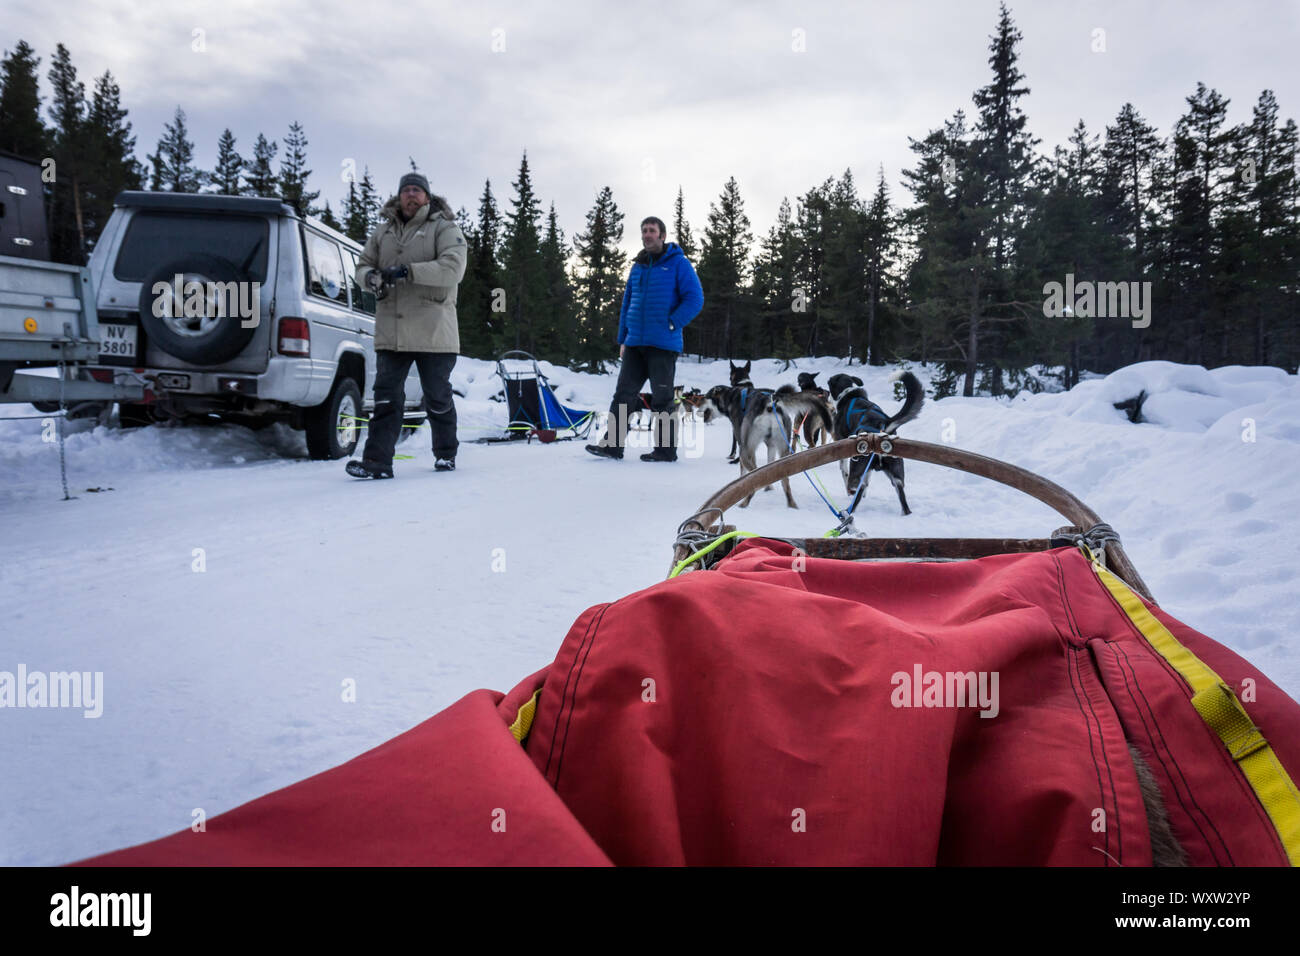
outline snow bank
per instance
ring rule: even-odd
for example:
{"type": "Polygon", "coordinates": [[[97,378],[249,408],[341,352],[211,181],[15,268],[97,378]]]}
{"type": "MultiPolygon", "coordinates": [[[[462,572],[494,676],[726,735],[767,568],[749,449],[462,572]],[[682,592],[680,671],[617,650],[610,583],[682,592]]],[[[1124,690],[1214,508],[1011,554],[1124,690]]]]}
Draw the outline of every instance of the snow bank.
{"type": "Polygon", "coordinates": [[[1294,412],[1288,409],[1298,396],[1295,376],[1277,368],[1232,366],[1212,370],[1162,361],[1151,361],[1124,367],[1103,378],[1084,381],[1067,393],[1027,396],[1024,405],[1037,411],[1054,412],[1075,420],[1100,423],[1128,422],[1126,412],[1114,406],[1145,394],[1141,422],[1176,431],[1202,433],[1231,418],[1254,417],[1245,411],[1249,408],[1265,415],[1278,412],[1272,436],[1296,441],[1294,412]]]}

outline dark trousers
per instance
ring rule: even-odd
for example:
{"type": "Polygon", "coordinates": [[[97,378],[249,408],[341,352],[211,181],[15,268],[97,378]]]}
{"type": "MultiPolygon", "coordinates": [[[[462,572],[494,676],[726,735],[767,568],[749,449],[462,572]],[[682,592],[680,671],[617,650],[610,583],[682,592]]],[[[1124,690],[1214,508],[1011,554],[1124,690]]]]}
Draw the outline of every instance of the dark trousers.
{"type": "Polygon", "coordinates": [[[629,415],[642,407],[640,396],[642,386],[648,378],[650,384],[650,408],[654,425],[654,441],[657,451],[670,457],[675,457],[675,425],[672,414],[674,401],[674,377],[677,352],[649,346],[628,346],[625,351],[610,410],[610,417],[602,443],[623,448],[626,443],[629,415]]]}
{"type": "Polygon", "coordinates": [[[405,382],[412,362],[416,363],[424,397],[424,403],[432,433],[432,450],[438,458],[454,458],[458,449],[457,418],[449,376],[458,356],[454,353],[401,352],[378,349],[374,392],[375,407],[370,419],[368,436],[363,454],[364,459],[391,466],[395,447],[404,420],[405,382]]]}

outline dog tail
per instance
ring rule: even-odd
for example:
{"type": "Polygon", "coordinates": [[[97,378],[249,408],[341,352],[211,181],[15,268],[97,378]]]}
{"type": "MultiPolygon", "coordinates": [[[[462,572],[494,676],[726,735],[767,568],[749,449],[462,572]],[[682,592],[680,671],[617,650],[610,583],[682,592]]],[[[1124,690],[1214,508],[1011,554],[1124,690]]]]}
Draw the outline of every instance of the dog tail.
{"type": "Polygon", "coordinates": [[[909,371],[897,372],[890,376],[890,381],[901,380],[904,385],[906,396],[903,406],[896,414],[888,419],[884,431],[893,432],[897,426],[904,424],[916,418],[919,414],[925,402],[924,388],[915,375],[909,371]]]}

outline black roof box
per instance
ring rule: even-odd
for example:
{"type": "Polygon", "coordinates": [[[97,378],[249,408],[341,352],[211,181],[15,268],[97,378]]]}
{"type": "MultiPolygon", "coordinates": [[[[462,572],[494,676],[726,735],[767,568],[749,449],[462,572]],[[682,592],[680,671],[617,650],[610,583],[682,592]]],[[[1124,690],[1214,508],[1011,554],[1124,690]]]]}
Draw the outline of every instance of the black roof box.
{"type": "Polygon", "coordinates": [[[172,210],[217,213],[235,213],[269,215],[285,215],[297,218],[296,211],[279,199],[255,197],[184,193],[161,191],[121,191],[115,199],[115,206],[130,207],[143,207],[172,210]]]}

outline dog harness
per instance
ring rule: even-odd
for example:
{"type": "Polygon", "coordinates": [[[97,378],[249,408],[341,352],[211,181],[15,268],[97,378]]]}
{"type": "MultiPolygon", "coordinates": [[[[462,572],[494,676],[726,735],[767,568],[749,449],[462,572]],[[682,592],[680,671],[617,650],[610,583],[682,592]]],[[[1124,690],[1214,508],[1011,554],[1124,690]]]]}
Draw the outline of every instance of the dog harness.
{"type": "Polygon", "coordinates": [[[850,435],[861,431],[875,433],[880,432],[888,421],[888,417],[878,405],[865,399],[855,397],[850,400],[845,418],[847,427],[850,435]]]}
{"type": "Polygon", "coordinates": [[[746,388],[741,388],[741,404],[740,409],[742,416],[746,410],[749,394],[752,392],[761,393],[770,396],[774,394],[774,390],[770,389],[746,388]]]}

